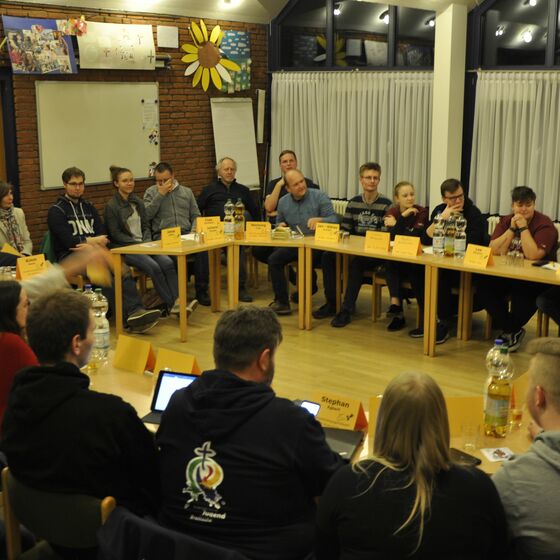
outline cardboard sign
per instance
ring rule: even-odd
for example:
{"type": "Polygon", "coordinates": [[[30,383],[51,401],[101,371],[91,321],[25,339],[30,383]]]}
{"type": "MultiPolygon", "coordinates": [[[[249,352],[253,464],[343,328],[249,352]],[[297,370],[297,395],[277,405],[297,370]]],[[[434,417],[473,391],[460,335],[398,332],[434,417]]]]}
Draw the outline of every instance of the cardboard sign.
{"type": "Polygon", "coordinates": [[[86,265],[86,274],[91,283],[98,286],[108,287],[112,286],[112,276],[110,270],[105,266],[94,263],[86,265]]]}
{"type": "Polygon", "coordinates": [[[172,228],[168,228],[161,230],[161,249],[180,248],[182,244],[181,233],[181,227],[174,227],[172,228]]]}
{"type": "Polygon", "coordinates": [[[17,251],[17,250],[7,243],[5,243],[1,250],[1,252],[10,254],[14,255],[18,257],[23,257],[23,255],[17,251]]]}
{"type": "Polygon", "coordinates": [[[16,278],[19,280],[25,280],[42,273],[46,270],[46,263],[44,254],[18,258],[16,264],[16,278]]]}
{"type": "Polygon", "coordinates": [[[271,222],[246,222],[245,241],[271,241],[271,222]]]}
{"type": "Polygon", "coordinates": [[[470,266],[482,269],[494,264],[492,254],[492,248],[473,244],[468,244],[466,250],[463,262],[465,266],[470,266]]]}
{"type": "Polygon", "coordinates": [[[338,243],[339,238],[340,224],[324,223],[321,222],[316,225],[315,234],[315,240],[317,241],[338,243]]]}
{"type": "Polygon", "coordinates": [[[323,426],[354,430],[362,430],[367,428],[368,424],[362,404],[359,400],[321,391],[315,392],[312,400],[320,405],[320,409],[317,415],[317,418],[323,426]]]}
{"type": "Polygon", "coordinates": [[[419,237],[411,236],[400,235],[396,235],[394,241],[392,252],[394,256],[410,257],[417,256],[422,254],[422,249],[419,237]]]}
{"type": "Polygon", "coordinates": [[[212,224],[220,224],[220,216],[214,216],[206,217],[198,216],[196,223],[196,232],[199,233],[205,232],[207,225],[212,224]]]}
{"type": "Polygon", "coordinates": [[[200,368],[194,355],[171,350],[164,348],[160,348],[157,354],[157,358],[154,369],[154,373],[157,373],[163,369],[169,369],[170,371],[184,373],[190,373],[199,375],[201,372],[200,368]]]}
{"type": "Polygon", "coordinates": [[[124,370],[140,374],[147,370],[153,370],[155,363],[155,355],[150,342],[123,335],[119,335],[115,352],[113,359],[113,367],[124,370]]]}
{"type": "Polygon", "coordinates": [[[204,234],[203,239],[204,242],[215,241],[222,241],[224,238],[224,224],[218,220],[217,222],[207,223],[203,228],[202,233],[204,234]]]}
{"type": "Polygon", "coordinates": [[[364,245],[364,250],[368,251],[369,250],[374,251],[389,252],[390,248],[390,232],[385,232],[367,231],[365,236],[364,245]]]}

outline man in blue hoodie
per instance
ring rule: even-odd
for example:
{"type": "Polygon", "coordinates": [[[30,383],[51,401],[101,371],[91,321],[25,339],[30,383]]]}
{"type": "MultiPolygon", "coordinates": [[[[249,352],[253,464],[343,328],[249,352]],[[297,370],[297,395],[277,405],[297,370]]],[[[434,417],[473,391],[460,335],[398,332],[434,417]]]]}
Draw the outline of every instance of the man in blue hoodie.
{"type": "Polygon", "coordinates": [[[160,473],[163,498],[159,519],[165,526],[240,552],[254,560],[293,560],[305,558],[312,551],[314,534],[315,497],[320,496],[329,478],[345,462],[327,446],[323,430],[313,416],[287,399],[277,397],[271,387],[276,351],[282,337],[280,322],[271,309],[248,306],[223,313],[214,333],[214,357],[216,369],[208,371],[188,387],[174,393],[164,415],[155,440],[160,449],[160,473]]]}

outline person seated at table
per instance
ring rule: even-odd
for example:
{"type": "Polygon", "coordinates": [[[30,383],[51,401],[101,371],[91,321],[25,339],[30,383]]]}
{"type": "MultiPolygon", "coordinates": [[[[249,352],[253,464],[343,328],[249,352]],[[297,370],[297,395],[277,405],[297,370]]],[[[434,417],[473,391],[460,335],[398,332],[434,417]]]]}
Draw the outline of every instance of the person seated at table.
{"type": "MultiPolygon", "coordinates": [[[[62,178],[65,194],[60,196],[54,205],[49,208],[47,221],[52,238],[54,251],[58,261],[64,259],[74,251],[83,249],[87,245],[106,247],[108,240],[105,229],[98,212],[93,204],[83,198],[85,187],[85,172],[75,167],[71,167],[62,172],[62,178]]],[[[147,310],[143,306],[134,281],[129,274],[125,274],[122,279],[123,297],[123,318],[128,327],[135,332],[144,332],[155,325],[160,316],[160,310],[147,310]]],[[[109,299],[110,308],[114,310],[114,291],[112,287],[103,289],[103,293],[109,299]]]]}
{"type": "MultiPolygon", "coordinates": [[[[277,220],[279,226],[288,226],[293,230],[300,231],[305,235],[309,235],[314,232],[318,223],[337,223],[337,218],[331,201],[327,194],[317,189],[308,189],[304,176],[299,170],[294,169],[285,172],[286,188],[289,196],[285,196],[279,200],[277,220]]],[[[291,314],[291,309],[288,296],[288,287],[284,270],[286,265],[297,260],[298,248],[279,247],[274,249],[268,260],[274,295],[274,301],[269,305],[277,314],[282,315],[291,314]]],[[[312,283],[315,287],[317,280],[314,268],[320,265],[323,269],[324,291],[328,305],[335,306],[335,277],[330,270],[330,266],[325,266],[327,252],[321,251],[312,251],[313,264],[312,283]]]]}
{"type": "MultiPolygon", "coordinates": [[[[424,245],[431,245],[436,223],[436,218],[447,221],[451,215],[459,213],[463,215],[467,222],[466,231],[466,238],[467,244],[487,245],[488,241],[486,222],[480,211],[469,198],[465,196],[464,187],[459,180],[452,178],[443,181],[440,190],[443,202],[434,208],[431,214],[430,223],[421,238],[424,245]]],[[[459,286],[459,272],[441,269],[439,273],[438,306],[438,320],[436,330],[436,344],[443,344],[449,337],[450,324],[457,313],[457,301],[451,290],[459,286]]],[[[423,312],[424,306],[425,271],[423,267],[411,267],[409,273],[413,291],[416,296],[419,307],[423,312]]],[[[414,338],[422,338],[424,334],[423,326],[410,331],[408,335],[414,338]]]]}
{"type": "MultiPolygon", "coordinates": [[[[405,181],[397,184],[394,189],[394,195],[395,205],[389,209],[384,219],[384,223],[391,235],[392,241],[398,235],[421,237],[427,225],[428,219],[428,212],[426,208],[415,204],[415,195],[414,186],[410,183],[405,181]]],[[[385,261],[386,280],[390,295],[390,306],[386,316],[392,320],[386,328],[390,331],[397,331],[403,328],[406,323],[403,313],[401,287],[402,280],[408,276],[408,270],[412,267],[424,268],[419,265],[412,265],[395,261],[385,261]]],[[[420,297],[423,298],[423,292],[420,297]]]]}
{"type": "MultiPolygon", "coordinates": [[[[239,198],[244,203],[246,216],[257,222],[260,218],[260,211],[252,196],[250,189],[236,181],[237,165],[236,161],[229,157],[223,157],[217,163],[216,167],[217,179],[203,189],[197,200],[200,212],[205,216],[219,216],[223,222],[225,214],[224,207],[229,198],[235,204],[239,198]]],[[[254,299],[245,289],[246,281],[246,271],[244,253],[244,247],[240,247],[239,270],[239,301],[250,302],[254,299]]],[[[206,283],[208,283],[209,272],[207,255],[205,255],[204,271],[206,283]]]]}
{"type": "MultiPolygon", "coordinates": [[[[367,231],[385,231],[384,216],[391,206],[392,202],[378,191],[381,174],[381,166],[375,162],[367,162],[360,167],[359,172],[362,194],[353,197],[347,205],[341,225],[341,229],[353,235],[365,236],[367,231]]],[[[378,259],[357,256],[352,259],[349,266],[348,283],[340,312],[336,314],[336,309],[334,304],[324,306],[313,313],[313,317],[319,319],[335,315],[330,323],[334,327],[343,327],[351,322],[351,316],[364,279],[364,272],[375,269],[383,262],[378,259]]],[[[333,276],[334,284],[336,272],[335,257],[332,253],[329,257],[329,274],[333,276]]]]}
{"type": "MultiPolygon", "coordinates": [[[[548,285],[536,282],[516,280],[500,277],[480,276],[477,280],[477,300],[488,312],[492,316],[493,325],[503,331],[499,336],[512,352],[518,349],[525,334],[524,326],[537,310],[537,297],[542,294],[540,304],[547,308],[546,302],[554,299],[559,291],[555,288],[547,292],[548,285]]],[[[536,194],[529,186],[517,186],[512,191],[512,213],[501,218],[491,237],[490,246],[494,255],[505,255],[514,244],[521,249],[524,259],[556,261],[558,233],[551,218],[535,210],[536,194]]]]}
{"type": "Polygon", "coordinates": [[[319,502],[317,518],[316,560],[388,558],[455,558],[479,560],[502,558],[507,547],[507,529],[504,511],[497,492],[489,477],[479,469],[455,465],[450,458],[450,435],[447,409],[441,389],[431,377],[422,373],[402,373],[391,381],[384,392],[377,416],[372,458],[342,468],[333,475],[319,502]]]}
{"type": "Polygon", "coordinates": [[[528,451],[510,459],[493,475],[492,479],[501,497],[510,531],[515,558],[547,559],[560,558],[560,532],[557,527],[560,516],[560,338],[539,338],[528,342],[527,351],[533,355],[529,364],[529,383],[526,398],[527,407],[533,420],[533,443],[528,451]]]}
{"type": "MultiPolygon", "coordinates": [[[[149,187],[144,194],[143,200],[153,239],[159,240],[163,229],[180,226],[182,235],[196,231],[196,221],[200,214],[197,202],[191,189],[180,184],[175,177],[172,166],[166,162],[159,162],[154,169],[154,176],[156,184],[149,187]]],[[[211,302],[208,292],[208,284],[204,278],[204,265],[203,254],[196,253],[194,257],[194,271],[196,298],[201,305],[209,306],[211,302]]]]}
{"type": "MultiPolygon", "coordinates": [[[[105,208],[105,222],[111,247],[119,247],[139,243],[151,241],[151,231],[144,204],[140,198],[134,193],[134,178],[132,172],[126,168],[111,165],[110,170],[112,182],[117,191],[105,208]]],[[[156,291],[165,304],[169,313],[179,314],[178,285],[177,273],[173,260],[168,255],[143,255],[129,254],[124,256],[124,260],[127,265],[133,266],[149,275],[152,279],[156,291]]]]}
{"type": "Polygon", "coordinates": [[[22,255],[27,256],[32,254],[32,243],[29,232],[27,227],[23,210],[14,206],[13,188],[10,184],[0,181],[0,266],[15,266],[18,257],[10,253],[1,251],[6,244],[22,255]]]}

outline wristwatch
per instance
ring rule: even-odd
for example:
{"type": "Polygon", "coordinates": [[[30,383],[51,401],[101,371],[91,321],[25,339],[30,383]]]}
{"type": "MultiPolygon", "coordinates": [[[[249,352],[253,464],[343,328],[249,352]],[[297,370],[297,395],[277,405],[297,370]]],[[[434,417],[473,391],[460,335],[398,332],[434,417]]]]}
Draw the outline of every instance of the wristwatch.
{"type": "Polygon", "coordinates": [[[518,229],[519,233],[523,233],[521,232],[528,230],[528,228],[529,227],[525,226],[518,229]]]}
{"type": "Polygon", "coordinates": [[[513,227],[510,227],[509,230],[515,234],[517,231],[517,229],[513,227]]]}

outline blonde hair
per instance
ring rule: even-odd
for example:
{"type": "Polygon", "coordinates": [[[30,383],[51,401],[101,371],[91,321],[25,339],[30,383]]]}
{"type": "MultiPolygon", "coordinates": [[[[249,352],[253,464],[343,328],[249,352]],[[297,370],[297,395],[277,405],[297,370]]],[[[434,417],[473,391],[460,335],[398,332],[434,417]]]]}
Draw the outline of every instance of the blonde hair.
{"type": "MultiPolygon", "coordinates": [[[[451,463],[449,448],[450,444],[450,432],[446,405],[441,389],[431,377],[422,373],[402,373],[393,379],[386,388],[378,411],[372,460],[383,466],[372,482],[368,490],[374,485],[379,477],[387,469],[408,474],[408,479],[403,488],[415,487],[416,493],[411,511],[395,533],[399,533],[413,523],[415,519],[419,519],[419,531],[417,545],[413,552],[417,551],[422,540],[426,516],[430,508],[435,479],[440,471],[449,470],[451,463]]],[[[354,470],[367,474],[369,460],[355,464],[354,470]]]]}
{"type": "Polygon", "coordinates": [[[407,181],[401,181],[395,185],[393,195],[394,193],[394,197],[397,197],[399,193],[400,188],[405,187],[403,186],[408,186],[412,187],[413,191],[415,191],[415,188],[413,184],[407,181]]]}

